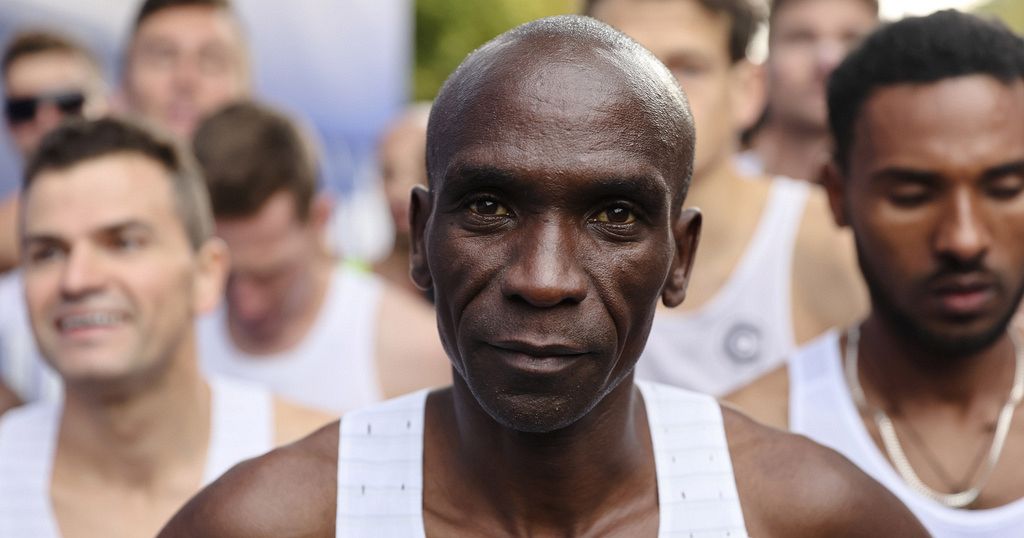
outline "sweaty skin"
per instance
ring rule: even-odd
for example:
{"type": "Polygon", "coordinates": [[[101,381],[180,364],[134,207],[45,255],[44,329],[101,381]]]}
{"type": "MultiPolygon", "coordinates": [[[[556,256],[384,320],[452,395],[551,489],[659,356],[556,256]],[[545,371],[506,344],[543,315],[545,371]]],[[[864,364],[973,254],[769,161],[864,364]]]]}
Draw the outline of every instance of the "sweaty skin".
{"type": "MultiPolygon", "coordinates": [[[[656,536],[659,504],[645,405],[632,379],[632,369],[644,345],[658,299],[672,307],[682,302],[700,231],[700,212],[680,209],[693,156],[693,121],[671,75],[635,44],[590,18],[562,17],[538,21],[502,36],[470,57],[450,79],[435,105],[427,147],[432,190],[416,189],[413,196],[413,278],[436,292],[439,330],[454,369],[454,386],[429,394],[425,411],[423,516],[428,536],[656,536]]],[[[925,536],[918,524],[888,493],[835,454],[803,440],[759,426],[727,409],[724,418],[748,529],[755,536],[925,536]]],[[[332,424],[300,442],[238,467],[193,500],[165,528],[161,536],[334,536],[338,425],[332,424]]]]}

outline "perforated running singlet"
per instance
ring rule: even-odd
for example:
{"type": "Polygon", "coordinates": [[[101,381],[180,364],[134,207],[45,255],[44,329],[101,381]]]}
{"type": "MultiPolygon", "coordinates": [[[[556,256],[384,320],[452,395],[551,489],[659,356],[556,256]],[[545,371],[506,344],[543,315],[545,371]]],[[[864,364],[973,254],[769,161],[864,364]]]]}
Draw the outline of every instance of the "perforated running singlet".
{"type": "MultiPolygon", "coordinates": [[[[641,382],[639,386],[644,399],[652,439],[658,484],[660,537],[743,538],[747,536],[719,405],[713,398],[668,386],[641,382]]],[[[423,498],[423,448],[424,412],[428,391],[424,390],[347,414],[341,420],[339,441],[336,537],[412,538],[425,536],[422,512],[423,498]]]]}
{"type": "Polygon", "coordinates": [[[838,451],[895,494],[912,511],[931,534],[937,538],[1007,538],[1024,536],[1024,498],[997,508],[978,510],[952,509],[915,492],[902,480],[870,436],[853,401],[846,383],[840,356],[838,333],[831,331],[807,345],[791,358],[789,363],[790,405],[790,429],[838,451]]]}
{"type": "MultiPolygon", "coordinates": [[[[32,404],[11,410],[0,417],[0,537],[60,538],[60,533],[51,502],[50,491],[51,471],[56,448],[62,405],[59,401],[32,404]]],[[[202,485],[213,481],[237,463],[262,454],[273,448],[274,432],[273,399],[265,389],[223,379],[210,380],[211,396],[211,423],[210,440],[202,485]]]]}

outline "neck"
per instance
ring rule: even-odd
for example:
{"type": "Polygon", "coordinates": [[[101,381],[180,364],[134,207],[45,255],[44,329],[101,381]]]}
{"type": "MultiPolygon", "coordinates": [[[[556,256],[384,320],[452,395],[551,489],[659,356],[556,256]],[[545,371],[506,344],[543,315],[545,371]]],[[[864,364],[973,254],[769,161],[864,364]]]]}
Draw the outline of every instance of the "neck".
{"type": "Polygon", "coordinates": [[[995,403],[1000,406],[1005,402],[1012,383],[1015,365],[1015,349],[1009,334],[1005,333],[996,342],[973,354],[954,357],[936,357],[935,352],[888,324],[874,311],[862,325],[859,352],[861,379],[866,380],[865,392],[873,392],[896,412],[916,407],[940,405],[953,407],[965,411],[979,404],[995,403]]]}
{"type": "Polygon", "coordinates": [[[765,173],[812,181],[817,181],[822,166],[828,161],[831,142],[827,130],[821,129],[792,128],[777,122],[768,121],[754,137],[751,147],[763,163],[765,173]]]}
{"type": "Polygon", "coordinates": [[[85,470],[105,481],[140,487],[154,487],[186,469],[205,464],[210,435],[211,400],[209,388],[201,377],[193,354],[188,361],[177,361],[166,370],[128,390],[98,394],[95,390],[67,386],[60,428],[58,453],[75,468],[85,470]]]}
{"type": "MultiPolygon", "coordinates": [[[[471,490],[512,534],[528,535],[527,530],[548,529],[561,533],[580,534],[592,529],[598,520],[615,510],[621,512],[642,507],[646,489],[655,483],[650,435],[642,399],[631,375],[609,394],[586,416],[564,430],[543,434],[529,434],[512,431],[498,424],[482,409],[456,373],[452,394],[455,426],[458,432],[455,449],[461,472],[468,478],[471,490]]],[[[654,488],[650,488],[655,506],[657,502],[654,488]]]]}

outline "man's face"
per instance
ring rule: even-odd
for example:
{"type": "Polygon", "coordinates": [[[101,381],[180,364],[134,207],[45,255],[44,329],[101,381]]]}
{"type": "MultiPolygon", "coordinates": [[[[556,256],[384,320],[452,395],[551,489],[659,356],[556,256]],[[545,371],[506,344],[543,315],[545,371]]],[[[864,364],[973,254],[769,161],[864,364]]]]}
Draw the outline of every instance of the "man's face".
{"type": "Polygon", "coordinates": [[[754,88],[747,78],[750,74],[750,65],[744,61],[732,63],[729,52],[729,37],[731,22],[727,14],[708,11],[695,0],[645,1],[604,0],[597,5],[594,16],[628,35],[655,54],[673,73],[688,97],[698,134],[696,148],[694,176],[698,180],[717,165],[729,159],[735,149],[738,133],[755,115],[756,101],[750,91],[754,88]]]}
{"type": "Polygon", "coordinates": [[[856,124],[846,181],[832,181],[833,207],[854,230],[862,270],[872,293],[874,309],[932,348],[956,355],[974,352],[990,343],[1002,333],[1020,298],[1024,273],[1024,121],[1024,82],[1005,85],[988,76],[966,76],[923,85],[899,85],[879,89],[868,99],[856,124]]]}
{"type": "Polygon", "coordinates": [[[217,219],[217,234],[228,244],[232,260],[227,292],[227,303],[229,319],[233,329],[240,331],[249,342],[274,341],[305,308],[311,298],[310,268],[318,252],[317,247],[320,235],[313,223],[300,221],[296,213],[296,203],[293,194],[283,191],[273,195],[256,214],[248,217],[217,219]]]}
{"type": "Polygon", "coordinates": [[[23,237],[23,266],[26,298],[34,333],[42,353],[68,383],[104,383],[137,379],[164,368],[175,357],[194,353],[192,337],[193,316],[216,300],[209,283],[222,276],[193,251],[176,208],[167,172],[156,162],[139,155],[121,153],[88,160],[67,169],[41,172],[24,196],[23,237]]]}
{"type": "Polygon", "coordinates": [[[768,108],[773,118],[792,128],[808,131],[824,132],[827,127],[827,113],[825,95],[828,77],[852,48],[878,24],[876,13],[862,0],[797,0],[789,3],[774,14],[770,36],[769,55],[766,64],[768,91],[768,108]]]}
{"type": "Polygon", "coordinates": [[[419,286],[434,286],[440,338],[455,368],[482,406],[498,422],[517,431],[547,432],[576,422],[629,375],[645,343],[658,298],[679,283],[674,268],[688,267],[699,230],[699,218],[689,211],[672,221],[673,192],[680,185],[656,131],[638,111],[635,97],[624,94],[621,71],[597,72],[582,64],[551,64],[531,75],[508,68],[517,74],[503,86],[496,82],[450,120],[458,129],[439,144],[445,147],[432,193],[417,189],[412,210],[414,222],[413,275],[419,286]]]}
{"type": "Polygon", "coordinates": [[[20,154],[25,157],[34,151],[42,137],[69,115],[95,118],[106,112],[108,104],[102,77],[95,66],[82,56],[64,51],[49,51],[23,56],[10,65],[4,78],[5,114],[9,131],[20,154]]]}
{"type": "Polygon", "coordinates": [[[138,113],[165,127],[182,139],[188,139],[203,117],[247,94],[249,84],[243,39],[237,24],[229,12],[211,7],[189,6],[163,9],[147,18],[137,30],[130,46],[125,74],[125,91],[131,107],[138,113]]]}
{"type": "Polygon", "coordinates": [[[406,118],[389,131],[379,147],[379,154],[382,182],[388,202],[397,236],[401,240],[408,241],[409,233],[409,199],[411,189],[417,185],[426,185],[427,179],[425,160],[426,127],[420,118],[406,118]]]}

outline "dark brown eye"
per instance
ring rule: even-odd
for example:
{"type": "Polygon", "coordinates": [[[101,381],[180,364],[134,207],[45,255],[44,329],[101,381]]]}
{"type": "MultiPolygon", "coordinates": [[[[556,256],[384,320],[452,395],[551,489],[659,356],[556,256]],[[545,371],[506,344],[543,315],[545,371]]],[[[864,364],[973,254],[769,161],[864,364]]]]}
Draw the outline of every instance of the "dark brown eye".
{"type": "Polygon", "coordinates": [[[471,211],[479,215],[486,216],[503,216],[508,215],[508,211],[506,207],[499,203],[491,199],[479,199],[471,203],[469,207],[471,211]]]}
{"type": "Polygon", "coordinates": [[[598,222],[612,224],[630,224],[636,221],[636,216],[627,206],[617,205],[608,208],[598,213],[596,219],[598,222]]]}

